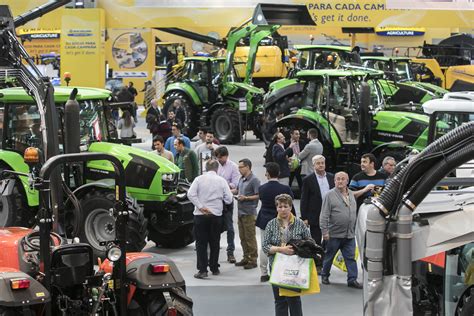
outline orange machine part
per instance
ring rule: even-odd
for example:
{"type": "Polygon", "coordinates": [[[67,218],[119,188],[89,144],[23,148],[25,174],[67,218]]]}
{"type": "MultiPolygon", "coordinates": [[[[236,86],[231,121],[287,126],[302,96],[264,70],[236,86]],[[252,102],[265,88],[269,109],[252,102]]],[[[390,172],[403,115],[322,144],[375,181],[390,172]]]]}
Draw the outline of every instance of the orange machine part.
{"type": "MultiPolygon", "coordinates": [[[[153,257],[153,256],[147,253],[131,252],[126,254],[126,265],[136,260],[153,257]]],[[[107,273],[112,273],[113,267],[113,263],[107,259],[103,261],[103,262],[100,266],[100,270],[102,270],[107,273]]]]}
{"type": "Polygon", "coordinates": [[[32,232],[33,230],[27,228],[17,227],[9,227],[0,229],[0,267],[9,267],[15,269],[20,269],[19,263],[18,244],[22,238],[32,232]]]}
{"type": "Polygon", "coordinates": [[[442,268],[445,268],[445,252],[442,252],[437,254],[423,258],[421,261],[427,262],[442,268]]]}

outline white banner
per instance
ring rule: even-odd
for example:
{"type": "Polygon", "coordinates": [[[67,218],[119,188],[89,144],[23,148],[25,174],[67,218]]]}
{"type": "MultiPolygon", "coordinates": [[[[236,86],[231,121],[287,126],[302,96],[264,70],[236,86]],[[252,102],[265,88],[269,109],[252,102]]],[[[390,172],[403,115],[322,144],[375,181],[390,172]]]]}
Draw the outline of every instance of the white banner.
{"type": "Polygon", "coordinates": [[[411,10],[415,9],[432,10],[474,10],[474,0],[386,0],[387,9],[407,9],[411,10]]]}
{"type": "Polygon", "coordinates": [[[172,7],[213,8],[218,8],[241,7],[249,7],[253,8],[259,3],[289,4],[294,4],[294,1],[290,0],[223,0],[205,0],[201,1],[193,0],[158,0],[160,1],[152,0],[135,0],[135,7],[172,7]]]}

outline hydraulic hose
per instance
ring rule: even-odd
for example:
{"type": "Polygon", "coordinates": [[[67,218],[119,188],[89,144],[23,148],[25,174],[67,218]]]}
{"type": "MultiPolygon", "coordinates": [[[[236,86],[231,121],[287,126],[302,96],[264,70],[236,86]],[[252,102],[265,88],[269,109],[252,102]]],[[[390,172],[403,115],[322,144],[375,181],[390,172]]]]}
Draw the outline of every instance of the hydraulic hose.
{"type": "Polygon", "coordinates": [[[418,182],[416,186],[408,195],[406,199],[408,201],[415,206],[419,205],[435,185],[452,170],[458,166],[470,160],[474,159],[474,143],[471,143],[440,161],[426,173],[424,177],[418,182]]]}
{"type": "Polygon", "coordinates": [[[421,160],[434,153],[442,152],[459,143],[464,139],[468,138],[474,134],[474,122],[470,122],[455,129],[437,140],[426,148],[410,163],[390,180],[379,198],[373,202],[386,217],[392,212],[393,208],[397,201],[397,197],[399,196],[400,190],[404,191],[407,179],[418,179],[423,171],[430,167],[423,164],[423,168],[419,168],[417,173],[412,173],[413,168],[417,165],[417,161],[421,160]]]}

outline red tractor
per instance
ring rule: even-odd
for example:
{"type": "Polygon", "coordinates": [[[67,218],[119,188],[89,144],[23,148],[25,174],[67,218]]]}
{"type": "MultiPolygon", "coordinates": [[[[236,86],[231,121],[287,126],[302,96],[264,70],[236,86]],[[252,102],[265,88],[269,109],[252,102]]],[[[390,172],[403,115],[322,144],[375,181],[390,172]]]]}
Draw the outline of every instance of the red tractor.
{"type": "MultiPolygon", "coordinates": [[[[111,155],[98,153],[80,153],[54,156],[44,163],[37,176],[30,174],[30,185],[40,191],[41,210],[38,214],[39,230],[17,227],[0,228],[0,243],[3,250],[0,254],[0,315],[185,315],[192,315],[192,300],[185,294],[185,282],[176,265],[167,257],[153,253],[126,253],[127,224],[129,213],[126,198],[124,169],[119,160],[111,155]],[[109,160],[115,167],[116,200],[111,211],[116,219],[116,239],[104,242],[107,249],[107,258],[95,268],[92,246],[82,243],[68,243],[67,239],[52,231],[54,220],[51,199],[51,176],[57,168],[79,162],[85,162],[92,160],[109,160]]],[[[39,159],[38,149],[29,147],[25,153],[25,161],[31,164],[37,163],[39,159]]],[[[12,171],[4,171],[8,173],[16,173],[12,171]]]]}

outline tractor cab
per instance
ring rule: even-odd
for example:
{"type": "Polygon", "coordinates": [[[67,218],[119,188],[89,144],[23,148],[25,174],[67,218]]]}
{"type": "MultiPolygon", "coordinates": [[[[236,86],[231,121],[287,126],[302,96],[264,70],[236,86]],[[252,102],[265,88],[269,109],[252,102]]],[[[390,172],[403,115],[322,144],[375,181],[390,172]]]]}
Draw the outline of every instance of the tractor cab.
{"type": "Polygon", "coordinates": [[[414,81],[415,79],[412,68],[412,64],[409,57],[394,57],[372,56],[362,56],[363,66],[365,67],[382,71],[386,74],[387,78],[395,82],[414,81]]]}
{"type": "Polygon", "coordinates": [[[295,45],[294,48],[298,50],[297,57],[297,62],[295,66],[295,71],[302,70],[329,69],[335,69],[340,67],[345,64],[360,63],[359,58],[357,53],[352,51],[351,47],[347,46],[323,45],[295,45]]]}
{"type": "MultiPolygon", "coordinates": [[[[430,117],[429,121],[428,144],[443,136],[452,130],[468,123],[474,121],[474,92],[451,92],[453,93],[448,93],[441,99],[433,100],[423,104],[423,110],[430,117]]],[[[456,177],[470,177],[474,176],[474,160],[471,161],[456,169],[456,177]]]]}
{"type": "MultiPolygon", "coordinates": [[[[205,104],[216,102],[219,92],[219,85],[222,81],[223,78],[225,58],[203,57],[185,57],[185,63],[180,80],[187,83],[193,87],[199,98],[205,104]]],[[[235,71],[231,71],[228,78],[230,82],[238,81],[235,71]]]]}
{"type": "MultiPolygon", "coordinates": [[[[40,113],[36,104],[32,98],[26,94],[22,88],[9,88],[2,90],[0,100],[0,118],[6,128],[3,129],[1,135],[1,148],[14,151],[22,155],[27,147],[33,147],[42,148],[44,144],[41,134],[41,120],[40,113]]],[[[130,140],[124,140],[118,139],[118,135],[114,120],[111,111],[119,107],[123,110],[127,109],[127,104],[119,104],[109,103],[110,91],[102,89],[88,88],[81,87],[76,97],[80,108],[80,135],[81,139],[80,144],[85,151],[91,143],[105,141],[126,143],[142,141],[140,139],[130,140]]],[[[69,97],[73,88],[71,87],[55,87],[55,100],[59,116],[64,116],[64,106],[69,97]]],[[[64,144],[63,140],[64,128],[63,124],[64,120],[60,117],[60,128],[58,133],[60,140],[60,151],[64,153],[64,144]]]]}

